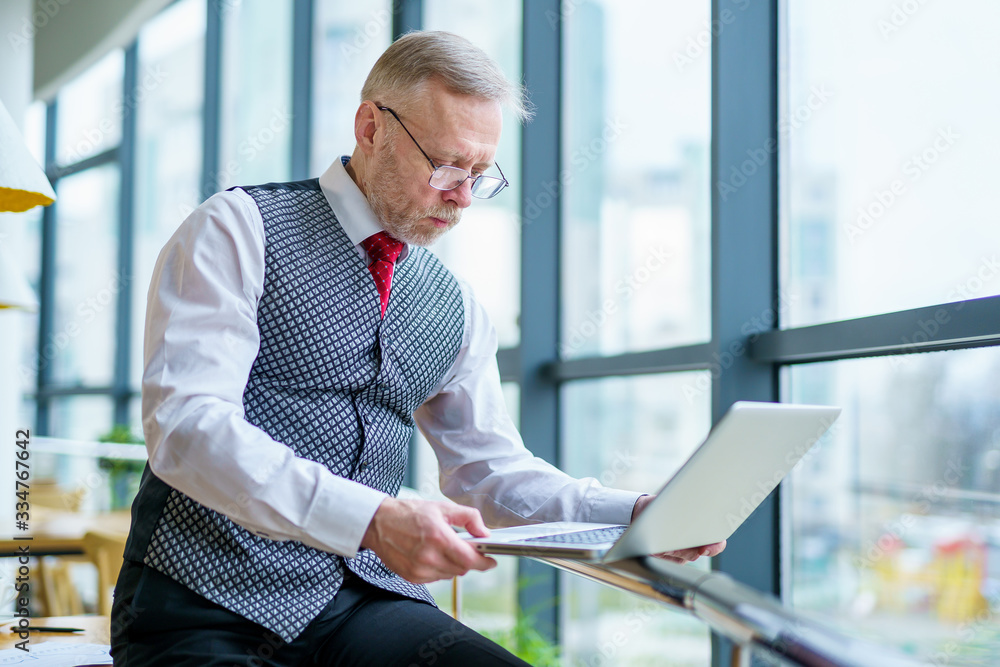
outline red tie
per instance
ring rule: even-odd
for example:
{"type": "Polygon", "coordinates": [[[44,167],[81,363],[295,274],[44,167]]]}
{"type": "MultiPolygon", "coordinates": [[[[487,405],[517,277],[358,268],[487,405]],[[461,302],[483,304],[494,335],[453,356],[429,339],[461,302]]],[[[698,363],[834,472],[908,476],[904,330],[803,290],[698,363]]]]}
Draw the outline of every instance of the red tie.
{"type": "Polygon", "coordinates": [[[374,279],[380,297],[381,307],[381,314],[383,318],[387,307],[394,265],[403,247],[403,243],[392,237],[387,233],[383,231],[364,239],[361,244],[368,255],[370,260],[369,269],[374,279]]]}

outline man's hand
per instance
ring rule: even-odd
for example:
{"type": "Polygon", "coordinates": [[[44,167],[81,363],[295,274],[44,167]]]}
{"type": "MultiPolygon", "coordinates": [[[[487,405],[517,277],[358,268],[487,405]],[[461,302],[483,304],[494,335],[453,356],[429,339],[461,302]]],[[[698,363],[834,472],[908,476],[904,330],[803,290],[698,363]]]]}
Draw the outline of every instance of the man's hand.
{"type": "MultiPolygon", "coordinates": [[[[722,552],[726,546],[726,540],[718,543],[697,547],[656,554],[655,557],[682,564],[694,561],[703,556],[708,557],[714,556],[722,552]]],[[[652,500],[656,496],[648,495],[644,495],[637,500],[634,506],[631,518],[633,522],[652,500]]]]}
{"type": "Polygon", "coordinates": [[[488,537],[489,533],[478,510],[448,502],[386,498],[378,508],[361,542],[362,547],[372,549],[391,570],[413,583],[427,583],[466,574],[470,570],[488,570],[496,566],[496,560],[482,555],[471,545],[459,538],[452,526],[462,526],[475,537],[488,537]]]}

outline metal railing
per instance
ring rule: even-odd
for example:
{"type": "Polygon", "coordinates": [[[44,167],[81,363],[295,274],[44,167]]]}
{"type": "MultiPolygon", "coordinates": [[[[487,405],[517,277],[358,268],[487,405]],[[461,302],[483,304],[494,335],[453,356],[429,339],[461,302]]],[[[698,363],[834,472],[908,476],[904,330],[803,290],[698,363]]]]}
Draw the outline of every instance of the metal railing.
{"type": "MultiPolygon", "coordinates": [[[[736,645],[733,667],[750,667],[752,661],[754,665],[792,665],[806,667],[912,667],[920,664],[891,649],[845,636],[812,620],[799,616],[775,598],[751,588],[722,573],[710,572],[654,558],[639,558],[607,564],[601,564],[545,557],[537,560],[571,573],[650,599],[691,615],[705,623],[716,633],[732,641],[736,645]]],[[[37,437],[33,441],[35,451],[52,453],[145,460],[145,448],[131,445],[77,441],[37,437]]],[[[453,606],[456,619],[461,605],[457,578],[452,584],[453,606]]],[[[415,490],[403,488],[400,497],[421,497],[415,490]]]]}
{"type": "Polygon", "coordinates": [[[812,620],[801,617],[774,598],[753,589],[721,573],[706,572],[695,568],[653,558],[640,558],[608,564],[596,564],[562,559],[546,558],[538,560],[580,576],[651,599],[689,614],[704,622],[716,633],[732,641],[736,646],[732,664],[736,667],[755,665],[792,665],[806,667],[911,667],[921,664],[891,649],[843,635],[812,620]]]}

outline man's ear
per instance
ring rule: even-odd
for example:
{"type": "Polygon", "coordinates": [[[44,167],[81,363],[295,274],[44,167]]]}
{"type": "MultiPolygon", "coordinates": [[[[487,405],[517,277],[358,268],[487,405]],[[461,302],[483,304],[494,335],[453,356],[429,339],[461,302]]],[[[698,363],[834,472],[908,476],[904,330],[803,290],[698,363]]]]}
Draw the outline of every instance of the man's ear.
{"type": "Polygon", "coordinates": [[[359,107],[355,116],[355,136],[357,145],[366,156],[373,156],[375,149],[375,136],[377,131],[381,129],[382,120],[381,115],[374,103],[365,100],[359,107]]]}

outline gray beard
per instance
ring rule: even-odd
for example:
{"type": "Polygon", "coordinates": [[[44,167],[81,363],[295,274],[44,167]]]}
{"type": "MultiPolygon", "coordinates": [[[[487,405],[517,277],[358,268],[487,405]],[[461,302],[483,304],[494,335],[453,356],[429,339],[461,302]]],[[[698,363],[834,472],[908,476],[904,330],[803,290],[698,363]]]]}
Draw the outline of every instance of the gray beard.
{"type": "Polygon", "coordinates": [[[365,190],[370,207],[387,232],[395,238],[408,244],[426,247],[431,245],[459,222],[462,213],[459,209],[442,206],[419,209],[415,209],[394,186],[398,179],[392,154],[387,151],[374,160],[374,176],[365,182],[365,190]],[[448,227],[443,228],[420,226],[419,221],[428,217],[436,217],[451,223],[448,227]]]}

